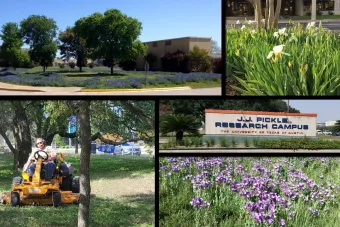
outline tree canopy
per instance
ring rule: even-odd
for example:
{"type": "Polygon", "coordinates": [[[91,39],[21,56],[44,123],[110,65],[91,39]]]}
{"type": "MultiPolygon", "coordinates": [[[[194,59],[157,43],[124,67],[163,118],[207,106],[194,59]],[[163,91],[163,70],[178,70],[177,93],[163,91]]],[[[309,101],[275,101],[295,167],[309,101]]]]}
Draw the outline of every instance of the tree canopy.
{"type": "Polygon", "coordinates": [[[54,39],[56,36],[58,28],[55,21],[51,18],[47,18],[46,16],[32,15],[20,22],[22,38],[26,44],[30,45],[30,49],[29,54],[31,59],[35,62],[39,62],[45,72],[46,67],[51,66],[56,56],[58,42],[54,39]]]}
{"type": "MultiPolygon", "coordinates": [[[[162,100],[160,105],[166,105],[173,113],[178,114],[184,114],[193,115],[202,121],[206,120],[205,119],[205,109],[227,109],[232,110],[265,111],[282,112],[286,112],[288,108],[287,103],[281,100],[273,100],[275,99],[267,100],[259,99],[237,100],[206,100],[203,99],[199,100],[162,100]]],[[[291,112],[295,112],[299,113],[299,111],[294,108],[290,107],[289,110],[291,112]]],[[[161,108],[165,108],[164,106],[161,108]]]]}
{"type": "MultiPolygon", "coordinates": [[[[146,46],[136,39],[141,35],[142,25],[137,19],[128,16],[115,9],[110,9],[103,13],[95,13],[87,17],[80,18],[75,24],[74,30],[78,34],[86,41],[86,47],[91,49],[91,59],[105,59],[111,62],[125,60],[134,60],[139,55],[143,56],[146,52],[146,46]]],[[[113,64],[111,64],[111,76],[113,73],[113,64]]]]}

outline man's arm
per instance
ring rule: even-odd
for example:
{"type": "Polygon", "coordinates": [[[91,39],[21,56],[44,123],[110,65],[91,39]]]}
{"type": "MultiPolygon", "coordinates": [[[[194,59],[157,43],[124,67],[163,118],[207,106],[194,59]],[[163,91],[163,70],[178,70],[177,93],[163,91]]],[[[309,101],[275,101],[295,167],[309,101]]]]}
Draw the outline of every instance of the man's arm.
{"type": "Polygon", "coordinates": [[[23,170],[25,173],[27,170],[28,166],[32,163],[31,160],[34,159],[34,152],[32,151],[30,155],[26,164],[24,165],[23,170]]]}

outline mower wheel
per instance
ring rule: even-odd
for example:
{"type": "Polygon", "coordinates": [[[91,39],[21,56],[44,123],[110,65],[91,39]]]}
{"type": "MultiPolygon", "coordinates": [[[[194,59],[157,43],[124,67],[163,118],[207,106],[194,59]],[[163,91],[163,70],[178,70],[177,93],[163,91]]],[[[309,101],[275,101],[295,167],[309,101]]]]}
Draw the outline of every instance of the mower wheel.
{"type": "Polygon", "coordinates": [[[61,202],[61,194],[59,192],[55,192],[54,194],[53,192],[53,206],[56,207],[60,206],[61,202]]]}
{"type": "Polygon", "coordinates": [[[22,184],[23,180],[23,178],[21,177],[14,177],[12,182],[12,186],[17,185],[18,185],[22,184]]]}
{"type": "Polygon", "coordinates": [[[12,192],[11,195],[11,206],[19,206],[20,204],[20,200],[19,193],[17,192],[12,192]]]}
{"type": "Polygon", "coordinates": [[[79,193],[80,189],[80,187],[79,176],[75,176],[72,180],[72,192],[75,193],[79,193]]]}

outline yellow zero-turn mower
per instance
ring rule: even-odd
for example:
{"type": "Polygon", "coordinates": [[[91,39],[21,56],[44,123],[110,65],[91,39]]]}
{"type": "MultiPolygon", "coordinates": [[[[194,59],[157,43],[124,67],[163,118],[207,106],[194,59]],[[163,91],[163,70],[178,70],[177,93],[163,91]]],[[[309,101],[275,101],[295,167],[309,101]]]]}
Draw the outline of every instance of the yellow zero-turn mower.
{"type": "Polygon", "coordinates": [[[11,192],[7,192],[3,193],[0,202],[3,204],[11,204],[12,206],[27,205],[53,205],[55,208],[62,204],[78,204],[79,200],[79,177],[73,177],[72,174],[64,160],[64,156],[61,152],[59,155],[59,163],[56,163],[56,170],[51,180],[44,180],[44,170],[42,167],[43,160],[47,160],[48,154],[44,151],[35,151],[34,156],[35,160],[37,160],[34,174],[31,178],[26,172],[22,172],[22,177],[14,177],[11,192]]]}

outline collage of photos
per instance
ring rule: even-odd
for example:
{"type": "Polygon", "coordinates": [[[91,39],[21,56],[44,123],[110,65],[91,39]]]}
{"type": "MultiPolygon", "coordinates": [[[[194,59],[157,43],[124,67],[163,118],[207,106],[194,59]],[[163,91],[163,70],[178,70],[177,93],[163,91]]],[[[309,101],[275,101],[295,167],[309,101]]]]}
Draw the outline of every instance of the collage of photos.
{"type": "Polygon", "coordinates": [[[60,3],[35,0],[29,2],[15,0],[8,4],[1,2],[0,25],[0,166],[0,227],[132,227],[176,227],[340,227],[340,113],[340,50],[340,0],[232,0],[140,1],[104,0],[60,3]]]}

